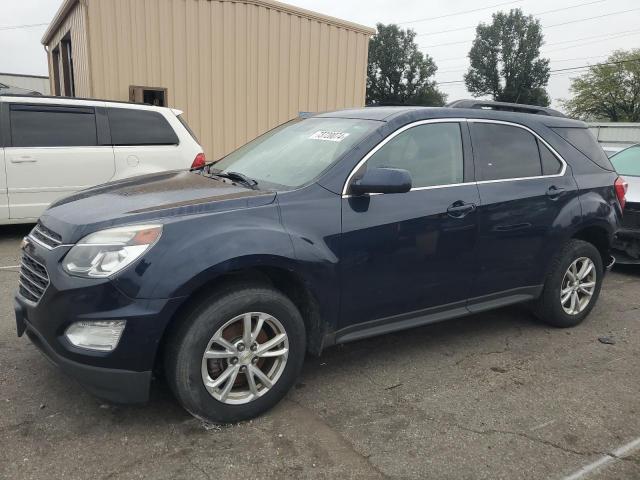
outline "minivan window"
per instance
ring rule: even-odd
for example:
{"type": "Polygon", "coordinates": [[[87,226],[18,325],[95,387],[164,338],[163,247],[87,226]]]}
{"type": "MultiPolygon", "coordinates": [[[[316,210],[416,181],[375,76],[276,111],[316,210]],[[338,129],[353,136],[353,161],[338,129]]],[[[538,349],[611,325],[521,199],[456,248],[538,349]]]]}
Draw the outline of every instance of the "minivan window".
{"type": "Polygon", "coordinates": [[[58,147],[97,146],[97,133],[94,107],[39,106],[14,104],[10,106],[10,120],[11,142],[14,147],[58,147]]]}
{"type": "Polygon", "coordinates": [[[602,168],[613,171],[614,169],[610,161],[602,148],[598,143],[591,131],[587,128],[578,128],[572,127],[568,128],[562,127],[552,129],[565,140],[592,161],[602,168]]]}
{"type": "Polygon", "coordinates": [[[384,167],[404,169],[410,172],[412,179],[412,187],[422,187],[463,183],[463,150],[460,124],[447,122],[419,125],[406,130],[390,140],[368,160],[367,167],[384,167]]]}
{"type": "Polygon", "coordinates": [[[153,111],[128,108],[117,108],[113,107],[107,109],[111,134],[112,144],[116,146],[159,145],[177,145],[179,142],[178,137],[165,118],[160,113],[153,111]]]}
{"type": "Polygon", "coordinates": [[[215,163],[214,170],[240,173],[257,181],[259,187],[292,189],[300,187],[312,181],[338,160],[343,153],[349,150],[381,124],[377,121],[345,118],[325,118],[313,117],[304,119],[296,119],[272,130],[243,146],[215,163]]]}
{"type": "Polygon", "coordinates": [[[625,176],[635,176],[640,177],[640,146],[636,145],[625,149],[613,155],[610,159],[617,172],[618,173],[625,176]]]}
{"type": "Polygon", "coordinates": [[[473,146],[476,163],[476,177],[480,181],[534,177],[542,174],[540,159],[536,138],[529,132],[521,128],[513,126],[500,124],[473,122],[471,128],[473,146]]]}

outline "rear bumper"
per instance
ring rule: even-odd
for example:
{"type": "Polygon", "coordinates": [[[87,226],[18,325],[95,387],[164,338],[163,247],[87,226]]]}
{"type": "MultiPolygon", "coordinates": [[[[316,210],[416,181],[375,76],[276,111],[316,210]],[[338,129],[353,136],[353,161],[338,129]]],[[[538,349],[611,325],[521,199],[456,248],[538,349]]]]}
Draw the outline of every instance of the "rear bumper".
{"type": "Polygon", "coordinates": [[[624,264],[636,264],[640,263],[640,229],[635,229],[623,228],[617,232],[612,243],[612,253],[615,257],[617,263],[624,264]]]}
{"type": "Polygon", "coordinates": [[[35,346],[43,353],[45,357],[66,374],[77,381],[92,394],[98,397],[111,402],[125,404],[147,402],[149,395],[149,388],[151,380],[151,371],[138,372],[125,370],[105,368],[82,364],[65,358],[56,353],[33,327],[25,322],[25,333],[35,346]]]}

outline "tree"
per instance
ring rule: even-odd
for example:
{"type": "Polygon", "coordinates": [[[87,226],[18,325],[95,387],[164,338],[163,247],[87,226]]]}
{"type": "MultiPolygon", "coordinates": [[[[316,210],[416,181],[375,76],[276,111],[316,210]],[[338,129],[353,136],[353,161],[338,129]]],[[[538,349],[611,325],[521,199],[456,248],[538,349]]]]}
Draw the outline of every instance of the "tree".
{"type": "Polygon", "coordinates": [[[437,89],[434,81],[429,79],[435,74],[437,67],[431,57],[420,52],[417,45],[414,41],[416,34],[412,29],[404,30],[393,24],[387,25],[378,23],[377,32],[370,40],[369,47],[369,57],[367,71],[367,104],[379,105],[386,104],[407,104],[437,106],[445,105],[446,95],[437,89]]]}
{"type": "Polygon", "coordinates": [[[545,88],[549,79],[549,60],[540,58],[540,47],[544,44],[541,23],[532,16],[525,16],[520,9],[513,9],[507,14],[502,12],[494,13],[491,24],[480,23],[476,29],[476,37],[469,53],[470,67],[464,78],[467,89],[476,97],[490,95],[497,101],[545,106],[549,106],[550,100],[545,88]]]}
{"type": "Polygon", "coordinates": [[[563,102],[563,107],[572,116],[588,120],[605,120],[625,122],[640,122],[640,48],[627,51],[620,50],[614,52],[607,60],[600,65],[591,66],[588,72],[572,80],[570,90],[573,96],[570,100],[563,102]]]}

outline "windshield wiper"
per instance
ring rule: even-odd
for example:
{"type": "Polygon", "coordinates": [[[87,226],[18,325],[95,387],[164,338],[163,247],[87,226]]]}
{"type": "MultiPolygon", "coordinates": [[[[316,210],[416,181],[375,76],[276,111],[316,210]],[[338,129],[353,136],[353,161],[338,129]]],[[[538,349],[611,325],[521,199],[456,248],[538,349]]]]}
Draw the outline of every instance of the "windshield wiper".
{"type": "Polygon", "coordinates": [[[229,179],[235,182],[239,182],[248,187],[253,189],[257,189],[258,181],[238,172],[228,171],[216,171],[210,168],[209,172],[211,175],[229,179]]]}

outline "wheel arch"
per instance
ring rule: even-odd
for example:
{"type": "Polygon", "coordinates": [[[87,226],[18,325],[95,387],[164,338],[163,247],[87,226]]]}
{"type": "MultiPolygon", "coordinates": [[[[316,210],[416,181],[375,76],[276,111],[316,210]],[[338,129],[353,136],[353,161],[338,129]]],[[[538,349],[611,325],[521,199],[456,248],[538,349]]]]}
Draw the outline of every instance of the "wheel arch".
{"type": "Polygon", "coordinates": [[[583,226],[575,231],[571,237],[571,239],[578,239],[592,244],[597,248],[601,256],[603,266],[607,266],[610,262],[610,251],[613,238],[613,234],[609,228],[601,224],[591,224],[589,225],[583,226]]]}
{"type": "Polygon", "coordinates": [[[299,310],[305,323],[307,346],[307,351],[314,355],[320,355],[323,348],[324,340],[332,327],[322,317],[317,296],[309,287],[302,277],[294,271],[281,265],[273,265],[257,264],[234,269],[224,270],[202,282],[183,298],[183,300],[169,320],[164,329],[154,361],[156,368],[161,364],[167,342],[171,337],[174,331],[185,317],[199,305],[211,297],[220,295],[229,290],[250,285],[269,286],[275,288],[289,298],[299,310]]]}

